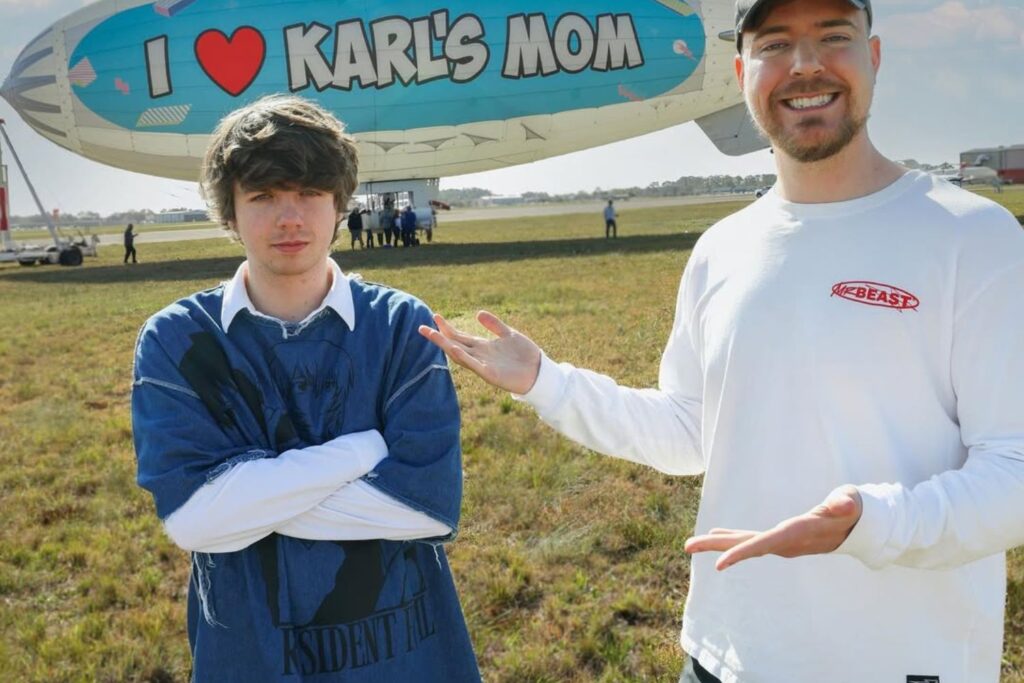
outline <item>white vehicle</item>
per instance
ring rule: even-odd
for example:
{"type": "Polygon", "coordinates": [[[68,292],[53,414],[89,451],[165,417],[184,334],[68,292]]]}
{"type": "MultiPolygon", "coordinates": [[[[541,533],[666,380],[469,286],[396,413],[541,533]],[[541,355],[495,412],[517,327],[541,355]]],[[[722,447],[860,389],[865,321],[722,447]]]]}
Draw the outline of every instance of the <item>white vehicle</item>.
{"type": "Polygon", "coordinates": [[[960,186],[967,184],[986,184],[998,188],[1004,183],[997,169],[984,165],[991,160],[987,154],[979,154],[973,163],[962,162],[961,166],[957,173],[941,175],[938,177],[960,186]]]}
{"type": "Polygon", "coordinates": [[[959,186],[966,184],[986,184],[994,186],[1002,186],[1002,181],[995,170],[984,166],[965,166],[960,169],[958,173],[946,174],[937,175],[938,177],[959,186]]]}
{"type": "Polygon", "coordinates": [[[977,166],[965,166],[960,169],[960,175],[963,183],[975,183],[996,184],[1001,182],[997,170],[985,166],[975,165],[977,166]]]}

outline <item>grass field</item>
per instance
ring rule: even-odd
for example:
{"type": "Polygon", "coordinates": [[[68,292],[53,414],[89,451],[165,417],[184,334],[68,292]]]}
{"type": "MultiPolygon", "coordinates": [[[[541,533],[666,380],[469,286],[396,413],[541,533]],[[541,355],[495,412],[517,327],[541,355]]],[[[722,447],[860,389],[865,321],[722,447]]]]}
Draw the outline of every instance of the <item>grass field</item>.
{"type": "MultiPolygon", "coordinates": [[[[0,682],[79,681],[186,681],[190,667],[183,618],[189,559],[164,537],[148,495],[136,487],[128,410],[133,342],[141,322],[167,302],[230,277],[241,258],[240,248],[222,240],[149,245],[145,264],[121,266],[119,250],[105,250],[80,269],[0,267],[0,437],[4,465],[0,471],[0,633],[0,682]]],[[[683,662],[676,639],[689,573],[682,545],[693,525],[700,480],[668,477],[638,466],[594,455],[556,436],[521,405],[457,368],[454,373],[463,409],[466,484],[462,530],[449,552],[482,669],[488,682],[674,681],[683,662]]],[[[620,240],[605,242],[599,216],[562,216],[444,226],[438,230],[439,242],[416,250],[338,251],[342,269],[413,292],[460,325],[473,326],[474,311],[485,306],[528,332],[555,358],[585,365],[637,386],[655,385],[659,356],[668,333],[679,275],[701,230],[747,202],[663,209],[621,210],[620,240]]],[[[1024,553],[1011,555],[1004,681],[1024,681],[1024,553]]],[[[1024,191],[996,197],[1024,217],[1024,191]]]]}

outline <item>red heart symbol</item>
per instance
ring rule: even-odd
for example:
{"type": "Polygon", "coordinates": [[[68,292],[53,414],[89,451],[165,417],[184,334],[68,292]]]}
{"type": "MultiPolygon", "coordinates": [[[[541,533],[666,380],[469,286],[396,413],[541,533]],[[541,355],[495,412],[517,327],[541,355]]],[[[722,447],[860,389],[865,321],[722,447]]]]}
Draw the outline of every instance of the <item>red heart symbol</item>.
{"type": "Polygon", "coordinates": [[[248,88],[261,70],[265,56],[265,42],[260,32],[246,25],[235,30],[230,39],[220,30],[210,29],[200,34],[195,42],[194,49],[199,64],[208,77],[223,90],[233,96],[238,96],[248,88]]]}

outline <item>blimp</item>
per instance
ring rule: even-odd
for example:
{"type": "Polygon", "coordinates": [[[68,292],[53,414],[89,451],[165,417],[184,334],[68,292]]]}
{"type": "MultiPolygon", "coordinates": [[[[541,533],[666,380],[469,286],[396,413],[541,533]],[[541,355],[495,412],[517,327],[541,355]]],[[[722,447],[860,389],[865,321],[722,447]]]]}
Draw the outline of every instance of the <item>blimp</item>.
{"type": "Polygon", "coordinates": [[[221,117],[248,102],[270,93],[291,93],[313,99],[339,116],[360,148],[360,180],[365,189],[416,180],[430,196],[438,178],[507,167],[609,143],[695,120],[721,151],[735,156],[767,146],[748,119],[734,76],[733,0],[621,0],[510,2],[392,0],[103,0],[86,6],[54,24],[26,45],[0,88],[0,94],[42,137],[85,157],[119,168],[170,178],[196,180],[209,136],[221,117]]]}

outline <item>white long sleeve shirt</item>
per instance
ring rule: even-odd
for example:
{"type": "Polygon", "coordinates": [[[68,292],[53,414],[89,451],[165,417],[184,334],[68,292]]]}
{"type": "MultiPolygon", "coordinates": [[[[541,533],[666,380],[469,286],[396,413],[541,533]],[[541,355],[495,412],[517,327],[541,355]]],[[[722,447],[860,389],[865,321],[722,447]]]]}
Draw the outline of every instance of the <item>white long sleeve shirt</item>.
{"type": "MultiPolygon", "coordinates": [[[[286,451],[274,457],[239,462],[196,491],[188,501],[165,519],[165,532],[183,549],[200,552],[230,552],[244,548],[272,533],[312,540],[406,540],[443,537],[452,533],[450,527],[384,494],[359,478],[371,472],[388,455],[386,442],[376,430],[340,436],[322,445],[286,451]]],[[[348,279],[331,259],[332,284],[322,304],[305,319],[311,320],[327,305],[352,327],[355,315],[348,279]]],[[[244,308],[259,316],[248,295],[245,284],[247,263],[243,263],[226,285],[220,325],[227,330],[236,315],[244,308]]]]}
{"type": "Polygon", "coordinates": [[[762,557],[716,572],[714,553],[695,554],[681,637],[682,647],[724,682],[884,682],[993,683],[999,679],[1005,594],[1005,549],[1024,543],[1024,232],[1004,209],[923,173],[911,172],[880,192],[852,201],[814,205],[787,203],[774,192],[713,227],[698,242],[684,272],[673,329],[662,360],[658,390],[624,389],[608,378],[543,359],[538,381],[525,398],[549,424],[585,446],[676,474],[706,472],[695,533],[718,527],[763,530],[812,508],[839,484],[856,483],[864,501],[863,516],[845,543],[833,554],[790,559],[762,557]]]}

